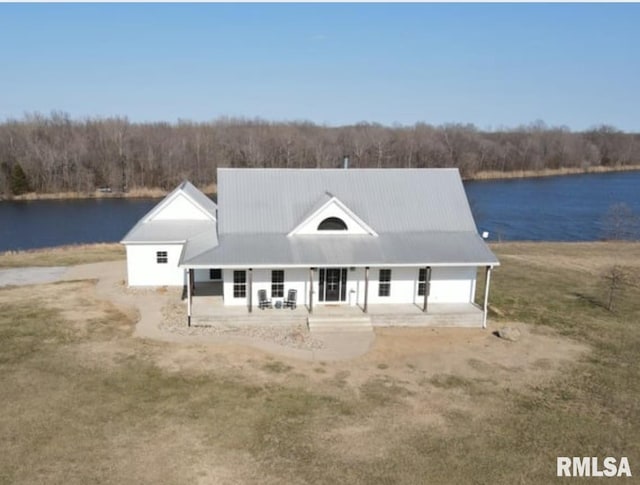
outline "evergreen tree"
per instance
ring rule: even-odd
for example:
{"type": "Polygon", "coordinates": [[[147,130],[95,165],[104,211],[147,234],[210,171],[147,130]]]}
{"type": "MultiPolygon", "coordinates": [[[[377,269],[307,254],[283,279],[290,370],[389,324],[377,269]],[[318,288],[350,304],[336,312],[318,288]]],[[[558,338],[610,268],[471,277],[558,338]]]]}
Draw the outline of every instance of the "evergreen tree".
{"type": "Polygon", "coordinates": [[[20,195],[31,191],[28,179],[26,174],[18,162],[17,164],[16,162],[11,173],[10,184],[10,188],[13,195],[20,195]]]}

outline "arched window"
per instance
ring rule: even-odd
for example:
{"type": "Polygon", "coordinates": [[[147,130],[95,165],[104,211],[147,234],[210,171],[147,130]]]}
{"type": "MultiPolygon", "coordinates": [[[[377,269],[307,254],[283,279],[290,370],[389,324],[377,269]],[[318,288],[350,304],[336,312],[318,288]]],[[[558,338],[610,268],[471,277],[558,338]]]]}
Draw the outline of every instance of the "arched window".
{"type": "Polygon", "coordinates": [[[337,217],[330,217],[323,220],[318,226],[317,230],[320,231],[326,230],[329,231],[339,231],[344,230],[344,231],[348,230],[346,223],[341,219],[337,217]]]}

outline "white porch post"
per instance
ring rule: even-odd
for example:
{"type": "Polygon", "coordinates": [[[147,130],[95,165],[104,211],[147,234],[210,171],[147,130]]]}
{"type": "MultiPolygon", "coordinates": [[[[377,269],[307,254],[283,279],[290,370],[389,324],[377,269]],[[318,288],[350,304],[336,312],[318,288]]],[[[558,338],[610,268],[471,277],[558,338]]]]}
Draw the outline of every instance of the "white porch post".
{"type": "Polygon", "coordinates": [[[247,296],[248,300],[248,312],[251,313],[252,311],[252,268],[248,268],[248,292],[247,296]]]}
{"type": "Polygon", "coordinates": [[[490,283],[491,271],[492,267],[487,265],[485,272],[485,292],[484,296],[483,315],[483,321],[482,328],[486,328],[487,322],[488,306],[488,302],[490,283]]]}
{"type": "Polygon", "coordinates": [[[363,309],[364,313],[368,313],[368,298],[369,278],[369,266],[365,267],[365,278],[364,299],[364,307],[363,309]]]}
{"type": "Polygon", "coordinates": [[[428,303],[428,298],[430,291],[431,272],[431,268],[432,267],[429,266],[425,267],[425,289],[424,293],[423,312],[427,313],[428,303]]]}
{"type": "Polygon", "coordinates": [[[314,272],[314,268],[310,267],[309,270],[309,313],[313,313],[313,290],[314,272]]]}
{"type": "Polygon", "coordinates": [[[187,304],[188,326],[190,327],[191,325],[192,305],[192,285],[191,278],[192,274],[190,269],[186,269],[187,275],[187,304]]]}

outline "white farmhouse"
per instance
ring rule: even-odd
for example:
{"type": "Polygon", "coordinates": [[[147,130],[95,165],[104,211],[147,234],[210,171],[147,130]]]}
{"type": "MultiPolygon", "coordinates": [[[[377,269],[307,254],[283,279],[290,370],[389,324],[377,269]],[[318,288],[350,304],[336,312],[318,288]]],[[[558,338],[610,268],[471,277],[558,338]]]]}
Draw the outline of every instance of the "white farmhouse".
{"type": "Polygon", "coordinates": [[[127,249],[128,282],[130,286],[186,285],[190,322],[193,292],[199,282],[221,280],[223,307],[246,307],[247,311],[280,304],[304,307],[309,314],[324,306],[350,306],[365,315],[401,312],[403,308],[423,314],[467,311],[466,325],[485,326],[490,271],[500,263],[478,234],[458,169],[222,169],[218,170],[218,206],[188,182],[182,184],[155,207],[122,239],[127,249]],[[486,277],[483,307],[474,304],[478,269],[484,270],[486,277]]]}

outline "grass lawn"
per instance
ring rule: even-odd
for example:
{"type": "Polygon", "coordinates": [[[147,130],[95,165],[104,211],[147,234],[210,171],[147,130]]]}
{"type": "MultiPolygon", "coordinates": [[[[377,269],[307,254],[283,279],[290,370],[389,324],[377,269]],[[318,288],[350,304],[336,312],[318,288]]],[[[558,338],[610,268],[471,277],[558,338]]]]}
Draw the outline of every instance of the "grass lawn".
{"type": "MultiPolygon", "coordinates": [[[[455,342],[468,354],[461,366],[449,366],[446,353],[435,374],[425,350],[417,346],[410,352],[393,351],[394,340],[383,331],[378,339],[391,349],[350,363],[310,363],[275,358],[249,349],[166,344],[132,338],[133,316],[93,297],[93,281],[78,281],[0,290],[0,483],[143,483],[166,484],[197,483],[347,483],[351,484],[478,483],[506,484],[567,482],[556,478],[556,456],[627,456],[634,476],[640,473],[640,297],[639,286],[629,286],[618,299],[616,313],[605,310],[601,274],[615,262],[637,276],[640,270],[640,244],[502,244],[493,247],[503,263],[492,276],[493,322],[524,322],[529,330],[519,342],[504,342],[478,329],[479,347],[455,342]],[[552,345],[571,342],[586,349],[574,359],[548,352],[544,359],[528,355],[527,341],[539,338],[552,345]],[[489,361],[484,349],[495,345],[513,357],[514,365],[489,361]]],[[[91,262],[123,253],[90,249],[73,251],[73,258],[44,254],[32,260],[91,262]]],[[[421,338],[429,338],[431,329],[423,329],[421,338]]]]}
{"type": "Polygon", "coordinates": [[[105,243],[103,244],[77,245],[64,246],[57,248],[22,251],[11,251],[0,253],[0,268],[8,268],[28,266],[67,266],[88,263],[117,260],[125,258],[125,249],[121,244],[115,243],[105,243]]]}

